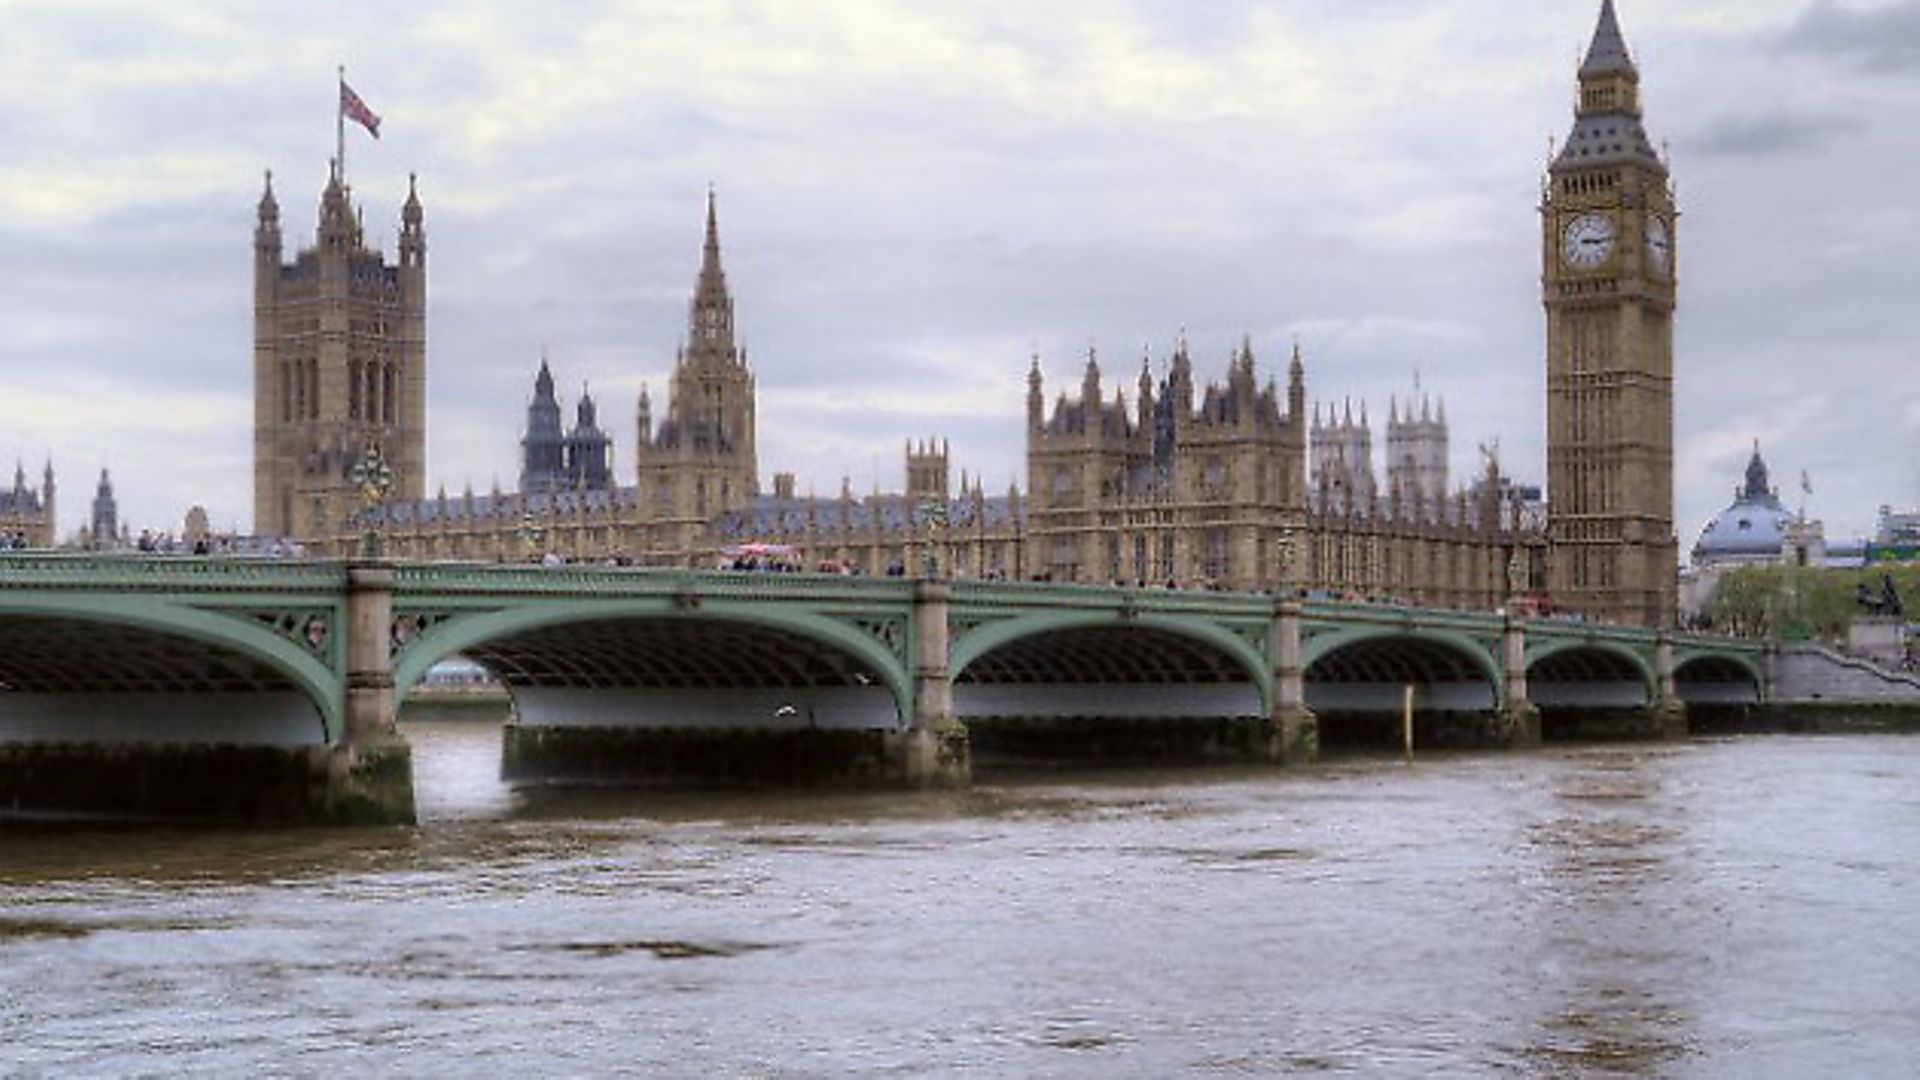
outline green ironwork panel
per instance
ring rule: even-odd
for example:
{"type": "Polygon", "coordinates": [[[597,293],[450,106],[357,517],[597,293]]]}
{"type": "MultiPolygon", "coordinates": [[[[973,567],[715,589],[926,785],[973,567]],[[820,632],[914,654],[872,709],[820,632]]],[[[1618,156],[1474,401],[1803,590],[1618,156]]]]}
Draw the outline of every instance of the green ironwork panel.
{"type": "Polygon", "coordinates": [[[345,589],[347,571],[342,563],[298,561],[279,559],[9,552],[0,554],[0,589],[79,589],[89,591],[225,593],[279,592],[312,595],[338,593],[345,589]]]}

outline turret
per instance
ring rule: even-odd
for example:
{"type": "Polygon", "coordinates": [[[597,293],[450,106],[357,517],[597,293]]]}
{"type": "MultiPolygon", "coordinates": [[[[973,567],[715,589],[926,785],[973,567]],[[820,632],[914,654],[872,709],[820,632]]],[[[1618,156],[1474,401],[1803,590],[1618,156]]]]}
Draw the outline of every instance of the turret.
{"type": "Polygon", "coordinates": [[[1093,424],[1101,405],[1101,375],[1095,348],[1089,347],[1086,367],[1083,374],[1082,403],[1086,410],[1089,424],[1093,424]]]}
{"type": "Polygon", "coordinates": [[[1249,335],[1243,340],[1235,355],[1229,377],[1230,389],[1243,421],[1251,421],[1253,405],[1257,391],[1256,363],[1249,335]]]}
{"type": "Polygon", "coordinates": [[[520,488],[524,493],[560,488],[565,466],[565,445],[562,431],[561,410],[555,395],[554,381],[547,359],[543,354],[540,368],[536,376],[533,395],[527,409],[526,429],[522,440],[523,460],[520,488]]]}
{"type": "Polygon", "coordinates": [[[343,253],[354,247],[357,230],[346,186],[339,172],[338,161],[330,164],[330,180],[322,192],[317,240],[321,251],[343,253]]]}
{"type": "Polygon", "coordinates": [[[1151,373],[1150,358],[1143,354],[1138,386],[1137,413],[1139,431],[1151,431],[1154,410],[1153,383],[1151,373]]]}
{"type": "Polygon", "coordinates": [[[91,510],[90,533],[92,545],[97,549],[110,549],[116,546],[119,530],[117,511],[117,502],[108,470],[102,467],[91,510]]]}
{"type": "Polygon", "coordinates": [[[54,543],[57,519],[56,498],[56,486],[54,468],[49,457],[43,468],[42,503],[44,518],[47,523],[47,533],[46,542],[50,546],[54,543]]]}
{"type": "Polygon", "coordinates": [[[1306,395],[1304,369],[1300,346],[1296,340],[1293,347],[1289,368],[1288,407],[1289,416],[1293,419],[1297,428],[1304,418],[1306,395]]]}
{"type": "Polygon", "coordinates": [[[423,211],[417,192],[417,176],[409,173],[409,194],[402,210],[402,224],[399,245],[400,266],[410,268],[423,267],[426,255],[426,241],[423,224],[423,211]]]}
{"type": "Polygon", "coordinates": [[[1038,354],[1033,355],[1028,376],[1028,425],[1030,433],[1037,434],[1043,429],[1045,422],[1044,380],[1041,370],[1038,354]]]}
{"type": "Polygon", "coordinates": [[[257,207],[257,220],[255,236],[256,269],[270,269],[277,273],[283,247],[279,206],[272,186],[272,173],[269,169],[264,175],[263,192],[257,207]]]}
{"type": "Polygon", "coordinates": [[[1179,340],[1173,357],[1168,381],[1169,391],[1174,400],[1177,422],[1184,425],[1192,420],[1194,394],[1192,365],[1184,333],[1179,340]]]}
{"type": "Polygon", "coordinates": [[[588,389],[583,387],[582,397],[577,404],[576,415],[576,427],[586,429],[597,429],[597,408],[588,389]]]}

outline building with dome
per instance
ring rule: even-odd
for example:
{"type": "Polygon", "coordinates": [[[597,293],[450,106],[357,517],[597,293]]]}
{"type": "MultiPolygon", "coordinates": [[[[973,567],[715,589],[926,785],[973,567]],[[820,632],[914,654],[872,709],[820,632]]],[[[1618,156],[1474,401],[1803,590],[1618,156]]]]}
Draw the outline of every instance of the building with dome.
{"type": "Polygon", "coordinates": [[[1770,485],[1769,471],[1756,442],[1741,485],[1735,489],[1733,502],[1708,522],[1691,551],[1690,570],[1683,588],[1683,609],[1688,615],[1700,612],[1711,595],[1721,575],[1730,569],[1748,566],[1826,566],[1828,556],[1823,523],[1787,509],[1775,488],[1770,485]]]}

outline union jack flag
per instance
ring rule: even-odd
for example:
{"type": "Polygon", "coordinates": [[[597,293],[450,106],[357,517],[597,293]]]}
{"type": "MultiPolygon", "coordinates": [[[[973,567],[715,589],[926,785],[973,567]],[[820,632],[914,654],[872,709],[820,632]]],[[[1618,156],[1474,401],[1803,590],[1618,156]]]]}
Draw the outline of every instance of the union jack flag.
{"type": "Polygon", "coordinates": [[[379,139],[379,126],[382,119],[369,108],[356,92],[342,79],[340,83],[340,111],[344,116],[352,119],[363,126],[375,139],[379,139]]]}

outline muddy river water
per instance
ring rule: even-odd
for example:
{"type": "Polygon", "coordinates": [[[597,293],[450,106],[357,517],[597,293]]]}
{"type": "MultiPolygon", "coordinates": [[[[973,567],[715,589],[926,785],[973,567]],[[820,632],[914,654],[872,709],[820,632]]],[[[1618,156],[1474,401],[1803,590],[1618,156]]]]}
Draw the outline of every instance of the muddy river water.
{"type": "Polygon", "coordinates": [[[12,827],[0,832],[0,1074],[882,1076],[1465,1075],[1920,1076],[1920,737],[1764,737],[1399,761],[1358,759],[1295,772],[1242,770],[983,772],[971,792],[922,795],[515,791],[499,783],[497,725],[432,717],[411,722],[422,823],[417,830],[248,832],[205,829],[12,827]]]}

